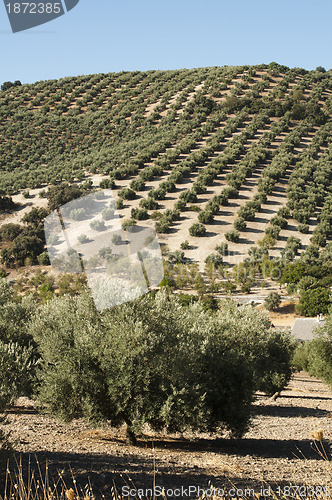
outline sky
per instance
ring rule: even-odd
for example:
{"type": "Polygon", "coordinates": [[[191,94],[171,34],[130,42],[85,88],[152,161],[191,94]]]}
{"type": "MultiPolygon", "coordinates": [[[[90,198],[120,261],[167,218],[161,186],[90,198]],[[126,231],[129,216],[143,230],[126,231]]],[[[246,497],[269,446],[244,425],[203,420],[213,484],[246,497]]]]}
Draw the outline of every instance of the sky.
{"type": "Polygon", "coordinates": [[[327,69],[332,68],[332,0],[166,0],[81,0],[70,12],[44,25],[14,34],[11,30],[4,3],[0,1],[0,37],[1,49],[0,82],[19,80],[23,83],[87,74],[139,70],[194,68],[198,67],[270,63],[274,61],[290,67],[300,67],[311,70],[321,65],[327,69]]]}

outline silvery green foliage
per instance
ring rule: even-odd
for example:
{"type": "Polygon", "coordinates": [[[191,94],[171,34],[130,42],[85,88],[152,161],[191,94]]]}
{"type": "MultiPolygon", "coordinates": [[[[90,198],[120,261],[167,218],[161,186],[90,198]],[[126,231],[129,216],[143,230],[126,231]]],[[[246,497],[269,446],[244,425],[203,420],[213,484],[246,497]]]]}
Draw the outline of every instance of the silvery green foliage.
{"type": "Polygon", "coordinates": [[[37,355],[34,342],[29,334],[27,324],[35,308],[33,301],[28,298],[14,300],[13,294],[9,284],[5,279],[0,279],[0,371],[1,375],[0,382],[0,409],[4,409],[7,405],[11,403],[18,397],[31,392],[34,378],[34,373],[37,360],[37,355]]]}
{"type": "Polygon", "coordinates": [[[112,425],[127,423],[130,430],[137,434],[147,422],[155,429],[165,428],[170,431],[190,429],[213,431],[224,427],[239,436],[247,429],[250,421],[250,407],[259,377],[259,356],[263,353],[264,364],[270,354],[265,348],[273,337],[269,331],[270,324],[266,316],[250,308],[237,308],[231,303],[226,303],[221,313],[212,314],[204,311],[198,303],[184,308],[175,296],[159,293],[154,297],[148,296],[98,313],[89,294],[85,293],[78,297],[65,297],[51,301],[40,308],[32,322],[30,330],[38,344],[43,360],[40,375],[41,388],[40,399],[49,405],[50,411],[67,420],[82,416],[90,420],[111,420],[112,425]]]}
{"type": "Polygon", "coordinates": [[[0,388],[0,409],[1,411],[5,409],[7,405],[13,403],[17,398],[25,393],[29,389],[31,372],[33,368],[33,348],[21,346],[17,343],[5,343],[0,340],[0,371],[1,375],[0,388]]]}
{"type": "Polygon", "coordinates": [[[321,378],[332,388],[332,314],[332,310],[330,310],[330,314],[326,318],[324,324],[315,330],[315,338],[309,343],[308,352],[309,372],[312,374],[321,378]]]}

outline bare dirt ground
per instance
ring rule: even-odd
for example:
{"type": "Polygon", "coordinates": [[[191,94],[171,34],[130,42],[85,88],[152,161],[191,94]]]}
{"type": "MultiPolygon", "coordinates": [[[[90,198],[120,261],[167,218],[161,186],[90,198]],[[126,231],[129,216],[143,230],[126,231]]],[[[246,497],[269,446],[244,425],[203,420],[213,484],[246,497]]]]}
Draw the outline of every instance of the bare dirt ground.
{"type": "Polygon", "coordinates": [[[8,413],[9,424],[5,428],[12,431],[12,437],[17,439],[17,451],[21,456],[25,468],[30,456],[33,464],[37,458],[44,471],[47,460],[50,475],[56,478],[59,470],[63,472],[68,487],[73,486],[69,469],[71,468],[78,485],[83,488],[91,480],[96,496],[103,494],[107,497],[114,483],[119,492],[126,482],[132,481],[136,488],[151,488],[155,479],[157,485],[172,488],[195,486],[205,488],[210,484],[217,488],[253,488],[258,495],[262,484],[271,485],[276,490],[277,486],[329,485],[332,490],[332,465],[331,461],[332,425],[332,392],[320,381],[303,372],[294,375],[289,387],[281,393],[281,397],[275,401],[259,393],[253,408],[255,413],[250,431],[241,439],[231,439],[226,436],[153,434],[147,430],[137,447],[126,445],[124,438],[124,429],[116,430],[111,428],[93,429],[82,420],[76,420],[69,424],[63,424],[38,412],[31,401],[22,397],[8,413]],[[323,442],[315,440],[312,435],[321,431],[323,436],[323,442]],[[328,461],[318,454],[323,445],[328,461]]]}

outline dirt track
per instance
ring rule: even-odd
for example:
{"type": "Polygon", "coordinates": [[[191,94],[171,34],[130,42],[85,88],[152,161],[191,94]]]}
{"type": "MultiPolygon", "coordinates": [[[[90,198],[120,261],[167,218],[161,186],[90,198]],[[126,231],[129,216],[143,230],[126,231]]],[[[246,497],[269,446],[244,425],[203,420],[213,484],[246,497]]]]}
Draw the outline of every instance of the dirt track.
{"type": "Polygon", "coordinates": [[[321,443],[314,440],[311,433],[322,429],[324,438],[323,445],[331,460],[332,426],[332,393],[323,383],[302,372],[295,375],[289,386],[276,402],[259,394],[255,403],[256,414],[251,430],[240,440],[200,435],[194,439],[187,436],[157,436],[147,433],[136,448],[124,443],[124,430],[93,430],[80,419],[67,425],[59,423],[54,419],[40,415],[27,399],[22,398],[8,413],[9,425],[5,427],[12,430],[13,437],[18,439],[17,450],[22,453],[23,463],[27,463],[29,455],[35,456],[44,467],[47,460],[52,475],[57,476],[56,470],[64,470],[67,483],[71,486],[69,464],[79,484],[84,487],[90,478],[96,492],[101,491],[107,495],[114,481],[119,491],[127,475],[137,487],[152,487],[154,473],[158,484],[170,488],[193,485],[205,488],[210,482],[213,486],[230,488],[231,483],[243,488],[253,487],[259,492],[262,482],[281,485],[330,484],[332,490],[332,464],[320,457],[315,447],[315,442],[320,447],[321,443]]]}

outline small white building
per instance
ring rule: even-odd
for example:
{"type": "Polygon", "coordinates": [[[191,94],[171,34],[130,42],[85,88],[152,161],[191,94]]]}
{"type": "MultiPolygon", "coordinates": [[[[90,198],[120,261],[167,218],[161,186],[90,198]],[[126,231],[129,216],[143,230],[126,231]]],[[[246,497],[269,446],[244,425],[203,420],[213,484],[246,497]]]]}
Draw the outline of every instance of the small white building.
{"type": "Polygon", "coordinates": [[[301,342],[313,340],[314,336],[314,330],[318,327],[324,324],[324,319],[321,314],[315,318],[297,318],[295,321],[291,332],[293,337],[297,340],[301,342]]]}

